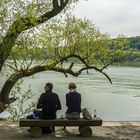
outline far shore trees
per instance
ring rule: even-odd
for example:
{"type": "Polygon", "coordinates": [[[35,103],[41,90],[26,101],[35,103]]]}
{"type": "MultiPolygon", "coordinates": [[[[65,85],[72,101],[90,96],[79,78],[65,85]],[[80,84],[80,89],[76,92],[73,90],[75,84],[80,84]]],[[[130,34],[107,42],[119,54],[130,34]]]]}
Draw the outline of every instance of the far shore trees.
{"type": "Polygon", "coordinates": [[[122,62],[127,59],[127,57],[131,52],[128,46],[128,40],[122,36],[120,36],[116,39],[112,39],[106,34],[101,33],[95,25],[91,21],[87,20],[82,20],[70,15],[69,16],[54,19],[48,22],[47,26],[43,27],[36,32],[32,31],[32,34],[29,32],[19,38],[11,52],[10,55],[5,64],[5,66],[8,65],[8,70],[6,71],[11,71],[11,73],[4,84],[0,93],[0,113],[6,109],[6,104],[10,104],[17,99],[10,97],[10,93],[13,87],[19,79],[30,76],[39,72],[46,71],[54,71],[64,73],[65,76],[72,75],[77,77],[85,70],[92,69],[101,73],[112,83],[112,82],[108,75],[104,71],[108,66],[116,62],[122,62]],[[81,67],[77,70],[74,70],[75,63],[80,63],[81,67]],[[64,62],[67,62],[68,66],[65,66],[64,62]]]}

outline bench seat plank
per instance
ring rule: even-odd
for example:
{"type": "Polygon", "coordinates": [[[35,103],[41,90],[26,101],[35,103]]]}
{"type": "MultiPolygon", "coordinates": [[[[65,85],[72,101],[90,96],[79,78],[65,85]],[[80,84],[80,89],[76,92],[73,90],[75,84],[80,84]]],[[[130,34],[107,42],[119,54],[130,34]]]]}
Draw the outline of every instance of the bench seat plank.
{"type": "Polygon", "coordinates": [[[101,126],[102,124],[102,119],[99,118],[90,120],[80,119],[76,120],[60,119],[49,120],[37,119],[32,119],[20,118],[19,122],[19,126],[22,127],[35,127],[39,126],[37,127],[50,126],[101,126]]]}

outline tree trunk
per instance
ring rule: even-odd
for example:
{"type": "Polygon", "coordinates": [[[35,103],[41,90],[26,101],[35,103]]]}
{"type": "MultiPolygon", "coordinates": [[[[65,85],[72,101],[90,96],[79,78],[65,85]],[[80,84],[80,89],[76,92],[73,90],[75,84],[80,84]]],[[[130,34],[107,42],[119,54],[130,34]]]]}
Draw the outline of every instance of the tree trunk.
{"type": "MultiPolygon", "coordinates": [[[[18,72],[16,72],[9,77],[8,80],[7,80],[2,88],[1,92],[0,93],[0,113],[4,111],[6,109],[5,105],[8,104],[9,104],[15,101],[15,99],[11,98],[10,100],[9,96],[11,91],[13,87],[19,79],[30,76],[39,72],[45,71],[49,70],[56,71],[63,73],[65,73],[65,71],[65,69],[60,68],[60,69],[56,67],[55,66],[60,62],[53,62],[55,63],[51,63],[53,64],[51,65],[35,66],[27,70],[22,70],[18,72]]],[[[66,71],[67,72],[69,73],[69,69],[68,71],[66,71]]]]}
{"type": "Polygon", "coordinates": [[[3,87],[2,88],[1,92],[0,93],[0,113],[4,111],[6,109],[5,105],[8,104],[9,104],[15,101],[17,99],[9,98],[9,95],[13,87],[19,79],[24,78],[22,77],[27,77],[39,72],[47,70],[52,70],[46,67],[48,66],[45,65],[43,66],[36,66],[30,69],[24,71],[22,70],[18,72],[16,72],[9,77],[8,80],[7,79],[3,87]]]}
{"type": "Polygon", "coordinates": [[[9,102],[9,94],[11,90],[17,81],[23,77],[23,72],[17,72],[13,74],[12,74],[5,83],[3,87],[2,88],[0,95],[0,101],[5,104],[8,104],[9,102]]]}

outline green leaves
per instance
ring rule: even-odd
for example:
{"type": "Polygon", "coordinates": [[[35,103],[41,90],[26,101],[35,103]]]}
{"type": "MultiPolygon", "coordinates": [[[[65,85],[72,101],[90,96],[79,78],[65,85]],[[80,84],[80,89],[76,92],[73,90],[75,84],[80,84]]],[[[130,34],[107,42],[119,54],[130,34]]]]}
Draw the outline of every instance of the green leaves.
{"type": "Polygon", "coordinates": [[[111,39],[107,33],[101,33],[92,21],[86,19],[82,20],[70,15],[68,15],[62,20],[58,20],[60,19],[53,20],[53,22],[49,23],[49,25],[42,30],[40,34],[40,38],[42,45],[45,45],[48,52],[51,55],[53,60],[60,60],[69,55],[78,55],[85,60],[86,63],[91,65],[102,66],[115,62],[121,62],[125,60],[130,53],[130,49],[128,45],[128,40],[123,36],[119,36],[115,39],[111,39]]]}
{"type": "MultiPolygon", "coordinates": [[[[125,60],[126,60],[127,56],[132,52],[129,47],[129,43],[127,39],[123,36],[119,36],[115,39],[111,39],[107,33],[101,33],[94,23],[92,21],[85,19],[83,20],[75,17],[71,15],[67,15],[67,16],[62,18],[61,20],[59,19],[53,19],[52,21],[48,22],[47,26],[44,26],[43,29],[39,29],[38,33],[33,37],[28,37],[28,35],[23,38],[23,40],[17,42],[17,47],[12,51],[11,56],[11,57],[15,57],[18,53],[18,58],[26,60],[21,64],[27,63],[25,62],[32,58],[31,60],[46,60],[44,62],[49,64],[54,62],[56,61],[61,63],[61,60],[65,60],[64,58],[71,55],[72,56],[76,55],[81,57],[85,62],[86,64],[91,65],[97,66],[97,68],[103,67],[114,62],[121,62],[125,60]]],[[[73,58],[75,59],[70,58],[72,59],[67,59],[67,63],[69,61],[76,61],[81,63],[78,58],[73,58]]],[[[23,69],[27,68],[29,68],[24,66],[23,69]]]]}
{"type": "Polygon", "coordinates": [[[21,80],[18,82],[17,83],[12,91],[10,96],[15,98],[17,99],[15,103],[14,101],[14,103],[9,105],[10,104],[6,105],[7,110],[10,115],[9,114],[8,120],[17,122],[18,120],[19,122],[19,118],[24,117],[25,117],[30,113],[31,113],[34,108],[35,108],[36,104],[36,102],[33,102],[32,99],[34,96],[34,94],[31,89],[31,84],[28,88],[28,89],[23,91],[23,88],[22,90],[21,86],[23,82],[23,80],[21,80]]]}

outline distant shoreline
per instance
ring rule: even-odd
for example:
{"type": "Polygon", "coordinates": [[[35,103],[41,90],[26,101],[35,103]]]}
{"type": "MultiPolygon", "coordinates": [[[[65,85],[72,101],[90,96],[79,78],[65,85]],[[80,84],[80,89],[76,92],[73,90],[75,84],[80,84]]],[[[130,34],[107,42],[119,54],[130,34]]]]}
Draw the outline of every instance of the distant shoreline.
{"type": "Polygon", "coordinates": [[[124,62],[120,64],[114,64],[114,66],[125,66],[136,67],[140,67],[140,62],[124,62]]]}

